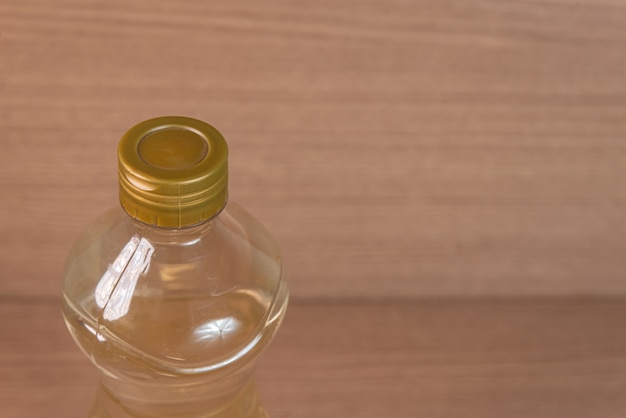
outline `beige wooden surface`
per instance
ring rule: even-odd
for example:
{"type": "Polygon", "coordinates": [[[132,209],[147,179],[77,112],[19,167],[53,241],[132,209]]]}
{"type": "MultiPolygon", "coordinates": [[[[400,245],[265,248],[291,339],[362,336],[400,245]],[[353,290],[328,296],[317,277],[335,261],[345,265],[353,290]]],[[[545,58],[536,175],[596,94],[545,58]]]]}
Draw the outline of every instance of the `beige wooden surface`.
{"type": "Polygon", "coordinates": [[[210,121],[223,131],[231,146],[231,196],[267,223],[283,246],[292,277],[294,297],[390,297],[488,295],[625,294],[626,200],[626,4],[621,1],[427,1],[381,0],[221,2],[30,0],[1,0],[0,8],[2,92],[0,96],[1,168],[0,243],[1,295],[58,295],[63,260],[78,232],[106,206],[117,204],[115,146],[121,134],[134,123],[159,114],[184,114],[210,121]]]}
{"type": "Polygon", "coordinates": [[[621,0],[465,1],[387,0],[150,1],[0,0],[0,417],[81,417],[95,389],[96,375],[63,328],[59,304],[63,260],[80,231],[106,207],[117,204],[115,147],[121,134],[137,121],[158,115],[179,114],[202,118],[222,130],[231,147],[231,196],[265,222],[281,244],[290,273],[292,300],[287,321],[259,367],[259,382],[272,417],[619,418],[626,416],[626,222],[626,3],[621,0]]]}
{"type": "MultiPolygon", "coordinates": [[[[626,305],[624,301],[551,299],[542,301],[506,300],[502,301],[434,302],[395,305],[375,304],[364,305],[318,304],[292,306],[282,331],[264,356],[258,371],[258,383],[265,402],[273,418],[346,417],[445,418],[623,418],[626,414],[626,305]]],[[[51,303],[19,304],[1,303],[0,317],[21,318],[17,321],[0,321],[0,371],[0,401],[3,407],[2,416],[15,418],[62,417],[82,417],[96,389],[96,375],[64,329],[57,304],[51,303]]]]}

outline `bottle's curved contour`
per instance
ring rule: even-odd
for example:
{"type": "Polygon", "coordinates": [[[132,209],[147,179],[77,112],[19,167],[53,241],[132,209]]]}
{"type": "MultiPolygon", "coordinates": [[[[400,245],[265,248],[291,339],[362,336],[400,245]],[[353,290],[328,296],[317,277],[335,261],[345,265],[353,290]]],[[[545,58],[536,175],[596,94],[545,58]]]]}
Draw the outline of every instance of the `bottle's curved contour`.
{"type": "Polygon", "coordinates": [[[88,417],[190,417],[257,418],[267,416],[254,387],[253,371],[258,356],[271,340],[284,317],[288,296],[282,260],[277,246],[266,229],[251,215],[235,203],[226,203],[225,168],[225,142],[213,143],[218,131],[194,119],[169,117],[147,121],[130,130],[120,144],[120,198],[123,208],[113,208],[92,223],[75,244],[66,262],[63,292],[63,313],[70,332],[79,346],[101,372],[100,387],[88,417]],[[126,160],[133,153],[137,154],[139,162],[126,160]]]}

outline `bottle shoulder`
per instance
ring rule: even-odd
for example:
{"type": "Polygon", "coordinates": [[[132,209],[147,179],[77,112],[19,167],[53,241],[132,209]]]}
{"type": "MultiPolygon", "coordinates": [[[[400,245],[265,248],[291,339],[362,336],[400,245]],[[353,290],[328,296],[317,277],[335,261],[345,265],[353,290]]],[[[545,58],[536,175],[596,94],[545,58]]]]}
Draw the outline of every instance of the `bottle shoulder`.
{"type": "Polygon", "coordinates": [[[155,259],[165,264],[174,264],[206,258],[223,265],[240,263],[242,258],[256,257],[267,263],[274,264],[281,262],[281,254],[278,246],[264,226],[257,219],[238,204],[229,202],[219,215],[207,222],[197,226],[178,230],[157,228],[138,222],[126,214],[121,207],[113,207],[108,209],[87,226],[75,242],[67,258],[64,275],[66,279],[75,275],[72,270],[77,263],[106,264],[112,263],[120,254],[124,255],[124,249],[133,251],[137,246],[134,242],[141,242],[151,249],[151,259],[155,259]]]}
{"type": "Polygon", "coordinates": [[[69,312],[91,322],[99,338],[131,350],[139,350],[142,356],[176,364],[207,366],[209,351],[212,364],[219,364],[242,350],[262,334],[278,312],[282,312],[287,299],[280,255],[278,247],[265,228],[251,215],[238,205],[230,203],[221,213],[206,224],[183,231],[161,231],[138,223],[117,208],[107,211],[87,228],[74,247],[66,264],[64,293],[69,312]]]}

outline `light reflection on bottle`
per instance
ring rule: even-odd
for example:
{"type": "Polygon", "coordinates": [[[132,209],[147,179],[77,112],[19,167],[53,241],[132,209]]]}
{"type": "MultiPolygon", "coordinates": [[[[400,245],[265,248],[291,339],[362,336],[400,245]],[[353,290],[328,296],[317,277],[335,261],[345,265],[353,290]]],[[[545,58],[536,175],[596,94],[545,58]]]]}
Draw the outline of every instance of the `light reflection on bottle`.
{"type": "Polygon", "coordinates": [[[104,308],[106,305],[117,282],[136,249],[139,242],[139,237],[135,235],[130,240],[124,247],[113,263],[109,265],[106,271],[97,285],[95,292],[95,301],[100,308],[104,308]]]}
{"type": "Polygon", "coordinates": [[[198,327],[194,332],[194,334],[198,341],[204,341],[211,342],[225,339],[228,335],[237,331],[241,324],[235,317],[226,317],[224,318],[219,318],[205,323],[198,327]]]}
{"type": "Polygon", "coordinates": [[[146,272],[149,267],[154,248],[151,243],[144,238],[140,238],[135,234],[124,247],[115,260],[108,268],[100,280],[95,290],[95,299],[98,306],[104,309],[103,318],[110,321],[116,320],[122,317],[128,313],[134,290],[139,277],[142,273],[146,272]]]}

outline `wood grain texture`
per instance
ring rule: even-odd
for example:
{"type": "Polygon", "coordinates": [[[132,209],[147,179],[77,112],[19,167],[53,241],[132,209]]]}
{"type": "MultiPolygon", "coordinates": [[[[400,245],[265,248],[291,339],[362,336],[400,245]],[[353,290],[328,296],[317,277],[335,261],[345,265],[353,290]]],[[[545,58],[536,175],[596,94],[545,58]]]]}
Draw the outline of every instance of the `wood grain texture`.
{"type": "MultiPolygon", "coordinates": [[[[258,373],[260,390],[273,418],[300,418],[330,416],[374,418],[386,417],[409,418],[457,417],[472,418],[555,418],[622,418],[626,413],[626,336],[626,300],[552,300],[541,301],[524,300],[435,302],[363,305],[319,304],[292,306],[277,338],[264,355],[258,373]]],[[[46,416],[81,417],[95,392],[96,375],[64,329],[58,304],[54,302],[28,304],[3,301],[0,305],[0,400],[4,417],[29,418],[46,416]]]]}
{"type": "Polygon", "coordinates": [[[221,129],[231,144],[231,195],[269,225],[284,249],[295,298],[626,294],[626,222],[626,82],[626,3],[617,0],[585,1],[562,0],[505,2],[497,0],[431,1],[380,0],[225,2],[3,0],[0,4],[0,136],[0,185],[3,195],[0,213],[0,296],[43,296],[58,295],[63,260],[79,231],[105,207],[116,204],[115,146],[121,134],[134,123],[159,114],[184,114],[207,120],[221,129]]]}

